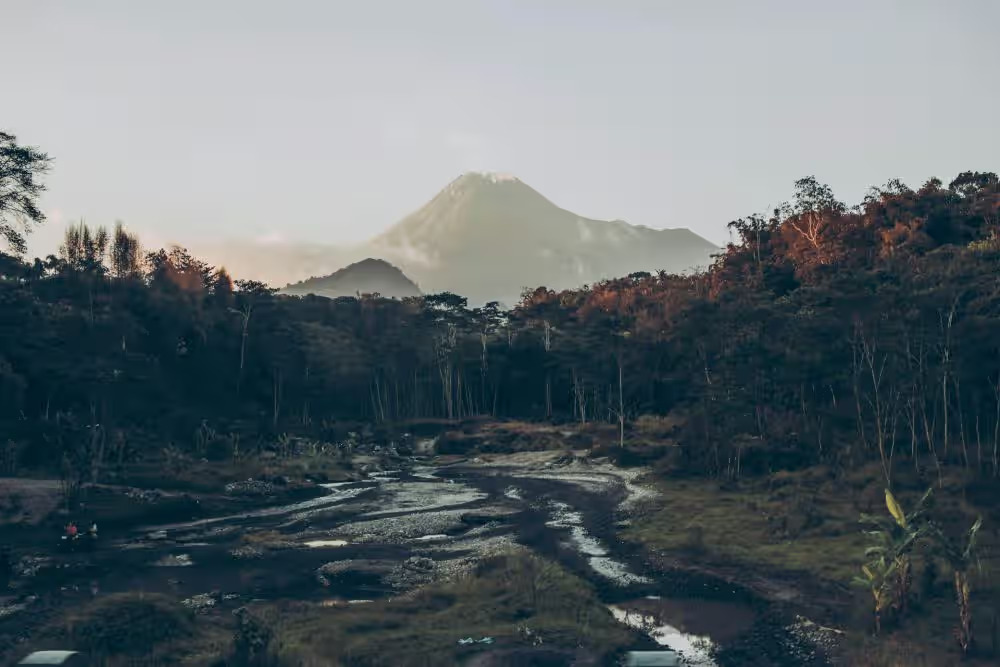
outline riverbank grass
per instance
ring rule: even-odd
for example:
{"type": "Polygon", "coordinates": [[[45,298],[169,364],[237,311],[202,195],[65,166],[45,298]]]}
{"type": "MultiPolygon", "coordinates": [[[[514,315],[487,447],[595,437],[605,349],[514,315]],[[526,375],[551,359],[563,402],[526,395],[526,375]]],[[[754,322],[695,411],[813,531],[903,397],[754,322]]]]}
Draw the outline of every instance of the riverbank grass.
{"type": "MultiPolygon", "coordinates": [[[[849,586],[865,559],[865,548],[869,546],[858,520],[861,513],[885,514],[884,481],[874,468],[838,478],[830,469],[817,467],[801,471],[776,473],[767,478],[731,483],[703,479],[661,478],[654,482],[660,495],[623,530],[623,538],[641,546],[659,566],[703,569],[755,590],[766,597],[787,600],[823,616],[816,620],[848,629],[849,640],[844,647],[855,665],[894,665],[898,655],[912,655],[915,664],[951,665],[961,659],[951,632],[958,622],[950,573],[943,562],[936,562],[936,570],[925,574],[921,558],[915,559],[913,581],[914,604],[899,626],[886,629],[881,638],[872,638],[872,619],[868,592],[849,586]],[[890,639],[897,650],[883,651],[883,644],[890,639]]],[[[981,657],[990,664],[996,641],[991,635],[995,617],[1000,613],[1000,586],[996,574],[998,563],[997,512],[993,504],[979,502],[965,478],[953,477],[935,481],[904,472],[894,483],[894,491],[906,508],[930,485],[935,485],[935,505],[931,514],[950,531],[965,531],[980,514],[990,529],[981,532],[981,570],[972,577],[974,625],[978,632],[981,657]]]]}
{"type": "Polygon", "coordinates": [[[636,640],[632,632],[616,622],[605,606],[601,604],[589,584],[549,561],[524,553],[513,553],[484,560],[473,573],[450,582],[430,586],[409,597],[329,608],[295,606],[281,610],[278,637],[280,664],[339,664],[343,661],[360,664],[437,665],[457,664],[476,652],[547,649],[569,655],[578,650],[590,656],[608,656],[620,651],[636,640]],[[458,644],[463,637],[479,640],[491,637],[492,643],[458,644]]]}

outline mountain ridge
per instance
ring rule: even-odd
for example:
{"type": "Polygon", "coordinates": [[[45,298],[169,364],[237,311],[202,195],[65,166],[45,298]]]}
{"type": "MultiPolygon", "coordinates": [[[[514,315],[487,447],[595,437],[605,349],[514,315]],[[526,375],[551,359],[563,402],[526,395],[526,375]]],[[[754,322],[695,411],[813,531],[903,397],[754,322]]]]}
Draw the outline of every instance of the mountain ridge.
{"type": "Polygon", "coordinates": [[[562,208],[514,175],[488,172],[467,172],[453,179],[424,204],[368,241],[352,247],[309,245],[248,246],[238,250],[232,243],[211,258],[243,274],[256,274],[266,281],[279,274],[286,283],[289,277],[324,276],[365,258],[379,258],[398,268],[425,293],[448,291],[466,296],[473,305],[495,300],[512,306],[525,288],[567,289],[640,271],[680,273],[706,269],[720,248],[687,228],[657,229],[620,220],[601,220],[584,217],[562,208]],[[248,271],[241,270],[239,256],[247,257],[248,271]]]}
{"type": "Polygon", "coordinates": [[[642,270],[680,272],[705,268],[719,248],[688,229],[654,229],[621,221],[586,218],[558,206],[535,189],[514,176],[470,171],[453,180],[429,201],[368,243],[370,254],[390,259],[431,291],[453,291],[467,296],[472,303],[498,299],[510,303],[518,298],[523,288],[544,285],[553,289],[569,288],[642,270]]]}
{"type": "Polygon", "coordinates": [[[325,276],[315,276],[293,284],[288,284],[279,291],[284,294],[297,295],[314,294],[333,298],[363,294],[378,294],[387,298],[403,298],[422,295],[419,287],[398,268],[385,260],[369,257],[349,265],[325,276]]]}

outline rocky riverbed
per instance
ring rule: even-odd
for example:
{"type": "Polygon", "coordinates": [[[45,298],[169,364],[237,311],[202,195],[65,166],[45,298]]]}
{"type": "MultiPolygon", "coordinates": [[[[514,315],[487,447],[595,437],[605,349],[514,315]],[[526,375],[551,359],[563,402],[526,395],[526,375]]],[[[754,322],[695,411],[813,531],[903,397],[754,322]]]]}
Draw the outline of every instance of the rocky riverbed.
{"type": "Polygon", "coordinates": [[[530,550],[555,561],[593,583],[617,619],[639,631],[636,648],[667,646],[681,653],[687,665],[741,664],[725,658],[728,648],[741,647],[752,652],[754,642],[770,642],[779,647],[777,664],[821,663],[822,651],[813,644],[835,641],[837,635],[820,631],[803,619],[775,623],[766,603],[719,581],[687,580],[682,574],[654,571],[637,552],[616,538],[616,529],[653,494],[637,481],[641,471],[624,470],[580,457],[541,452],[463,461],[442,467],[408,462],[402,470],[370,472],[364,480],[325,484],[322,496],[288,504],[183,522],[146,526],[104,543],[94,553],[66,555],[41,554],[22,557],[14,589],[20,593],[0,604],[0,633],[15,640],[30,632],[32,595],[45,589],[50,604],[70,605],[108,593],[134,591],[167,593],[201,613],[213,613],[254,600],[291,599],[340,604],[406,595],[431,582],[453,578],[471,570],[482,558],[515,550],[530,550]]]}

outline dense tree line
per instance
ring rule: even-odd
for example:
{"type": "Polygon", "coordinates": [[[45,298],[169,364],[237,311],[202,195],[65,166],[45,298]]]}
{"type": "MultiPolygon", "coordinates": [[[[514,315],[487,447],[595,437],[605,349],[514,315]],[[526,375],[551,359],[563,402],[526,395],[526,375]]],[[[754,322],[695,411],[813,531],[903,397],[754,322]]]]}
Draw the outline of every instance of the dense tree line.
{"type": "Polygon", "coordinates": [[[147,432],[189,447],[198,424],[250,423],[261,434],[322,431],[341,421],[390,422],[414,418],[458,419],[476,415],[616,423],[624,439],[634,418],[644,414],[684,414],[679,438],[683,462],[693,471],[727,476],[819,462],[850,465],[879,460],[888,479],[896,466],[962,465],[989,475],[1000,475],[1000,191],[996,174],[967,172],[945,185],[935,178],[915,191],[896,181],[872,190],[861,204],[849,209],[812,177],[796,182],[794,200],[766,215],[754,215],[729,223],[735,238],[706,273],[687,276],[639,273],[574,290],[529,289],[509,313],[492,304],[471,309],[460,295],[446,293],[408,299],[295,297],[278,295],[262,283],[236,280],[177,247],[144,253],[138,239],[119,226],[110,232],[81,224],[68,230],[60,254],[28,263],[16,255],[0,255],[0,408],[7,466],[49,463],[82,448],[91,459],[137,455],[128,433],[147,432]]]}

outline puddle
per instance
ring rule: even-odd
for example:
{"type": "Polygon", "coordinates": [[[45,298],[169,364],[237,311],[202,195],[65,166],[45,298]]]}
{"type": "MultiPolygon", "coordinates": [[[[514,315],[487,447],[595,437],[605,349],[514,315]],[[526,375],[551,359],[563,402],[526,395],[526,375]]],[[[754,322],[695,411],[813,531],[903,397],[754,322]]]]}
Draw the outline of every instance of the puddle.
{"type": "Polygon", "coordinates": [[[602,543],[587,532],[583,525],[583,517],[581,513],[574,510],[567,504],[554,501],[551,505],[553,509],[552,519],[545,523],[548,527],[568,529],[570,534],[570,540],[578,551],[588,557],[588,561],[592,569],[602,576],[613,581],[621,586],[627,586],[633,584],[652,583],[652,579],[629,572],[625,565],[608,557],[608,550],[602,543]]]}
{"type": "Polygon", "coordinates": [[[336,547],[346,546],[350,543],[346,540],[333,539],[329,540],[314,540],[306,541],[303,543],[306,547],[313,548],[336,547]]]}
{"type": "Polygon", "coordinates": [[[751,630],[756,619],[756,614],[751,606],[740,602],[694,598],[662,598],[654,594],[643,598],[619,603],[609,607],[617,620],[641,631],[658,643],[682,654],[685,659],[684,664],[699,667],[711,667],[715,665],[714,656],[719,647],[736,640],[751,630]]]}
{"type": "Polygon", "coordinates": [[[617,621],[646,634],[658,644],[674,651],[681,655],[685,665],[692,667],[717,667],[713,657],[715,645],[709,637],[705,636],[688,634],[670,625],[664,623],[657,616],[630,610],[610,604],[609,609],[617,621]]]}
{"type": "Polygon", "coordinates": [[[365,599],[353,599],[345,600],[343,599],[336,598],[330,599],[323,600],[319,603],[321,607],[342,607],[348,605],[364,604],[373,602],[373,600],[365,599]]]}

